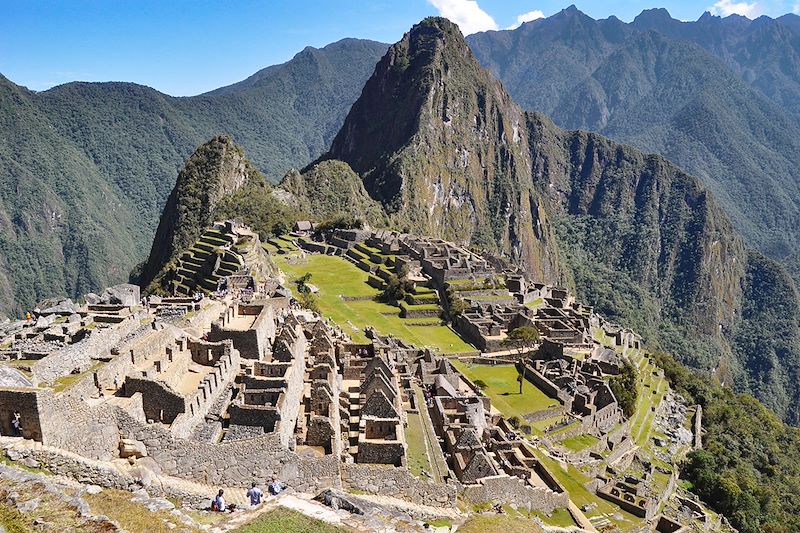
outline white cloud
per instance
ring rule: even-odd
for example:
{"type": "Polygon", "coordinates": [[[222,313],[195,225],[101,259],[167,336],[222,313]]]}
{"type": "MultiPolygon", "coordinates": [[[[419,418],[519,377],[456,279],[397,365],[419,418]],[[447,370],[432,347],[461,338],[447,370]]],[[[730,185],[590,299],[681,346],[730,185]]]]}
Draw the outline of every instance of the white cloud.
{"type": "Polygon", "coordinates": [[[756,2],[748,3],[744,1],[740,2],[736,2],[732,0],[720,0],[707,9],[713,14],[725,17],[734,14],[742,15],[751,19],[756,18],[764,13],[764,9],[756,2]]]}
{"type": "Polygon", "coordinates": [[[796,14],[800,14],[800,3],[794,3],[792,9],[792,13],[796,14]]]}
{"type": "Polygon", "coordinates": [[[516,18],[516,23],[506,28],[507,29],[511,30],[515,29],[519,27],[524,23],[545,17],[543,11],[539,10],[534,10],[518,15],[516,18]]]}
{"type": "Polygon", "coordinates": [[[482,31],[491,30],[497,30],[498,26],[494,19],[487,13],[483,11],[475,0],[428,0],[439,12],[440,15],[450,20],[459,26],[463,34],[466,35],[482,31]]]}

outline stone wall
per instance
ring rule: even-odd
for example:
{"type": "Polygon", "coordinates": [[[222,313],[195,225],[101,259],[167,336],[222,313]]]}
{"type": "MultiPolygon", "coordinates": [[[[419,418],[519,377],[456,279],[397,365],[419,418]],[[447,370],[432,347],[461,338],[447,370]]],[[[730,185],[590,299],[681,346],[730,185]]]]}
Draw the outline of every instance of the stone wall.
{"type": "Polygon", "coordinates": [[[494,503],[513,504],[525,509],[537,510],[549,514],[556,508],[566,508],[569,503],[569,495],[565,492],[558,493],[546,488],[538,487],[532,487],[518,478],[503,475],[481,479],[477,485],[465,485],[462,493],[464,498],[473,503],[479,504],[484,503],[494,503]]]}
{"type": "Polygon", "coordinates": [[[451,485],[422,480],[414,476],[404,467],[395,467],[387,465],[377,465],[355,464],[341,464],[342,485],[346,488],[364,491],[373,494],[379,494],[402,499],[416,503],[440,507],[449,507],[455,505],[458,489],[456,485],[451,485]]]}
{"type": "Polygon", "coordinates": [[[124,386],[125,395],[129,397],[135,394],[140,393],[144,399],[143,407],[146,419],[170,425],[178,415],[186,411],[186,399],[166,384],[152,379],[129,376],[126,380],[124,386]]]}
{"type": "Polygon", "coordinates": [[[87,370],[93,363],[93,359],[105,358],[111,359],[110,347],[115,345],[122,339],[136,330],[140,325],[141,313],[137,313],[130,316],[117,325],[107,328],[92,330],[91,334],[79,342],[59,350],[38,361],[31,366],[34,384],[50,383],[76,369],[83,371],[87,370]]]}
{"type": "Polygon", "coordinates": [[[234,309],[229,308],[221,315],[220,319],[211,324],[211,330],[208,334],[208,339],[212,341],[232,340],[235,347],[243,358],[261,360],[267,347],[275,336],[275,313],[273,307],[269,305],[252,305],[238,304],[234,309]],[[245,330],[229,329],[229,322],[236,316],[252,316],[258,314],[250,329],[245,330]]]}
{"type": "MultiPolygon", "coordinates": [[[[42,443],[84,456],[91,459],[110,460],[117,455],[119,436],[116,417],[117,409],[105,404],[94,406],[82,399],[54,394],[46,391],[39,395],[39,410],[42,428],[42,443]]],[[[141,416],[141,396],[136,404],[135,400],[128,405],[131,411],[141,416]]]]}
{"type": "Polygon", "coordinates": [[[231,346],[230,341],[223,343],[222,353],[216,361],[211,372],[205,376],[193,393],[186,397],[185,405],[187,406],[183,413],[178,415],[172,423],[171,431],[178,436],[187,437],[199,423],[203,421],[205,416],[213,405],[235,380],[240,368],[240,361],[239,352],[231,346]]]}
{"type": "Polygon", "coordinates": [[[338,458],[334,456],[315,458],[301,458],[281,445],[279,435],[272,434],[257,438],[216,444],[197,442],[175,437],[163,427],[143,424],[123,413],[119,413],[120,431],[123,437],[143,441],[149,455],[158,465],[164,474],[213,485],[242,486],[252,480],[263,481],[274,474],[296,490],[313,492],[332,486],[339,486],[338,458]]]}
{"type": "Polygon", "coordinates": [[[41,441],[42,437],[41,427],[39,414],[38,395],[43,390],[30,388],[1,388],[0,393],[0,432],[4,435],[15,435],[11,423],[15,413],[19,413],[22,433],[25,438],[41,441]]]}

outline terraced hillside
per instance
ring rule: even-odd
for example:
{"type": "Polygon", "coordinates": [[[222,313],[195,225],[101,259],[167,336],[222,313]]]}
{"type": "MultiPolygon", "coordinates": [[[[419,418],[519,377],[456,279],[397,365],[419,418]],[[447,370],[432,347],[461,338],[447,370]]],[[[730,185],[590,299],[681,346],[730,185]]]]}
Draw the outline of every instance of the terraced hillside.
{"type": "Polygon", "coordinates": [[[317,298],[321,312],[335,322],[356,341],[366,342],[365,328],[370,325],[380,334],[393,335],[403,341],[422,347],[427,346],[445,353],[457,353],[474,352],[475,348],[463,340],[450,328],[443,325],[438,315],[442,312],[435,290],[423,286],[417,287],[399,307],[376,301],[386,281],[382,276],[387,276],[389,272],[387,264],[391,264],[392,256],[378,256],[375,251],[361,247],[346,258],[335,255],[309,254],[296,249],[284,248],[275,245],[286,242],[283,237],[266,242],[265,249],[274,250],[273,260],[286,275],[288,284],[307,273],[312,274],[309,282],[318,288],[317,298]],[[372,254],[371,259],[365,250],[372,254]]]}
{"type": "Polygon", "coordinates": [[[232,223],[217,223],[205,229],[198,239],[178,257],[174,265],[167,268],[154,282],[154,286],[159,287],[161,291],[176,295],[191,295],[197,292],[209,293],[218,290],[220,281],[227,276],[238,275],[256,275],[257,279],[262,278],[273,271],[268,255],[264,251],[258,235],[245,228],[234,227],[232,223]]]}

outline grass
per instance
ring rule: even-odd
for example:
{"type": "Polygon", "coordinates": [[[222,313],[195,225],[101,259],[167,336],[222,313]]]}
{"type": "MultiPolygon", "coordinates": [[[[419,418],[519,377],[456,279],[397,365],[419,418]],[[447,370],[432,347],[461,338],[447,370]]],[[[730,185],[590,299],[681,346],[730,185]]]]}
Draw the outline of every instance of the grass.
{"type": "Polygon", "coordinates": [[[53,390],[56,392],[62,392],[70,387],[90,373],[97,369],[100,363],[96,362],[89,369],[77,374],[69,374],[58,379],[53,386],[53,390]]]}
{"type": "Polygon", "coordinates": [[[278,508],[261,515],[253,521],[235,530],[234,533],[273,533],[277,532],[284,533],[350,533],[349,529],[328,524],[322,521],[308,517],[298,512],[291,510],[282,508],[278,508]]]}
{"type": "Polygon", "coordinates": [[[296,279],[308,272],[313,275],[309,282],[319,287],[318,300],[322,313],[334,321],[357,342],[367,342],[364,332],[365,326],[372,326],[381,334],[391,334],[404,341],[420,347],[430,346],[446,353],[472,352],[476,349],[460,338],[456,333],[446,326],[416,326],[408,324],[420,320],[411,318],[405,319],[399,318],[399,308],[371,300],[380,292],[366,284],[368,274],[341,257],[310,254],[304,263],[290,265],[285,255],[273,258],[290,279],[296,279]],[[358,297],[366,297],[366,300],[350,301],[343,300],[341,296],[358,297]]]}
{"type": "Polygon", "coordinates": [[[453,361],[454,366],[472,381],[480,380],[485,383],[486,387],[483,392],[491,399],[493,405],[507,417],[515,416],[522,418],[528,414],[560,405],[556,399],[551,398],[527,380],[523,380],[523,393],[519,395],[519,384],[517,380],[518,373],[514,365],[467,365],[460,361],[453,361]]]}
{"type": "Polygon", "coordinates": [[[408,426],[405,430],[407,445],[407,449],[408,467],[412,474],[421,477],[423,469],[430,473],[432,469],[426,447],[424,432],[422,425],[423,422],[419,413],[411,413],[407,413],[408,426]]]}
{"type": "Polygon", "coordinates": [[[550,526],[566,528],[575,526],[577,525],[573,519],[572,516],[566,508],[557,508],[549,516],[541,512],[537,511],[532,512],[532,515],[539,517],[544,523],[550,526]]]}
{"type": "Polygon", "coordinates": [[[665,380],[654,374],[655,368],[645,356],[638,361],[640,386],[636,409],[631,426],[631,432],[638,446],[648,446],[654,415],[653,408],[659,404],[668,391],[668,386],[665,380]]]}
{"type": "Polygon", "coordinates": [[[535,521],[521,516],[517,516],[484,514],[477,514],[469,518],[463,525],[458,528],[459,533],[533,533],[543,531],[535,521]]]}
{"type": "Polygon", "coordinates": [[[599,442],[599,439],[591,435],[583,435],[565,439],[560,443],[568,449],[574,452],[579,452],[599,442]]]}
{"type": "Polygon", "coordinates": [[[600,498],[595,494],[588,490],[584,485],[589,482],[588,478],[576,468],[570,464],[566,471],[560,466],[559,462],[537,451],[536,456],[568,493],[571,501],[580,508],[589,504],[597,505],[591,512],[585,513],[587,518],[602,515],[612,515],[617,514],[622,515],[623,519],[619,520],[609,518],[623,530],[628,530],[641,525],[641,519],[600,498]]]}
{"type": "Polygon", "coordinates": [[[168,511],[162,511],[152,512],[148,511],[141,505],[131,501],[132,494],[125,491],[113,489],[104,489],[98,494],[94,495],[88,494],[84,496],[93,514],[107,516],[118,523],[125,531],[155,533],[166,533],[176,530],[182,530],[187,528],[174,516],[168,511]]]}

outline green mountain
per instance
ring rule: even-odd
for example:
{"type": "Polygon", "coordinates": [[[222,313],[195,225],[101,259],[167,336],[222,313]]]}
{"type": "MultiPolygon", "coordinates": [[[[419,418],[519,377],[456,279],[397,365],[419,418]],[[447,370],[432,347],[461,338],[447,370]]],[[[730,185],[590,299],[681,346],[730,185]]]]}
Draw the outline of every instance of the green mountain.
{"type": "Polygon", "coordinates": [[[74,297],[126,279],[132,268],[146,256],[161,211],[184,161],[200,143],[224,132],[235,137],[248,151],[258,169],[275,182],[291,168],[303,167],[326,149],[387,45],[347,38],[320,49],[306,48],[285,64],[269,67],[237,84],[195,97],[174,98],[149,88],[129,83],[70,83],[42,92],[29,91],[0,76],[0,186],[0,313],[19,313],[45,297],[66,294],[74,297]]]}
{"type": "Polygon", "coordinates": [[[551,17],[527,23],[513,31],[488,32],[469,36],[468,41],[481,63],[491,69],[522,107],[546,112],[561,127],[593,130],[644,150],[662,154],[702,180],[729,214],[739,232],[758,250],[794,269],[800,244],[800,131],[792,91],[800,91],[800,35],[784,22],[763,17],[754,22],[740,17],[719,18],[707,15],[692,24],[673,20],[662,9],[641,14],[631,25],[614,18],[594,20],[572,7],[551,17]],[[779,92],[767,89],[779,86],[785,89],[779,92]]]}

